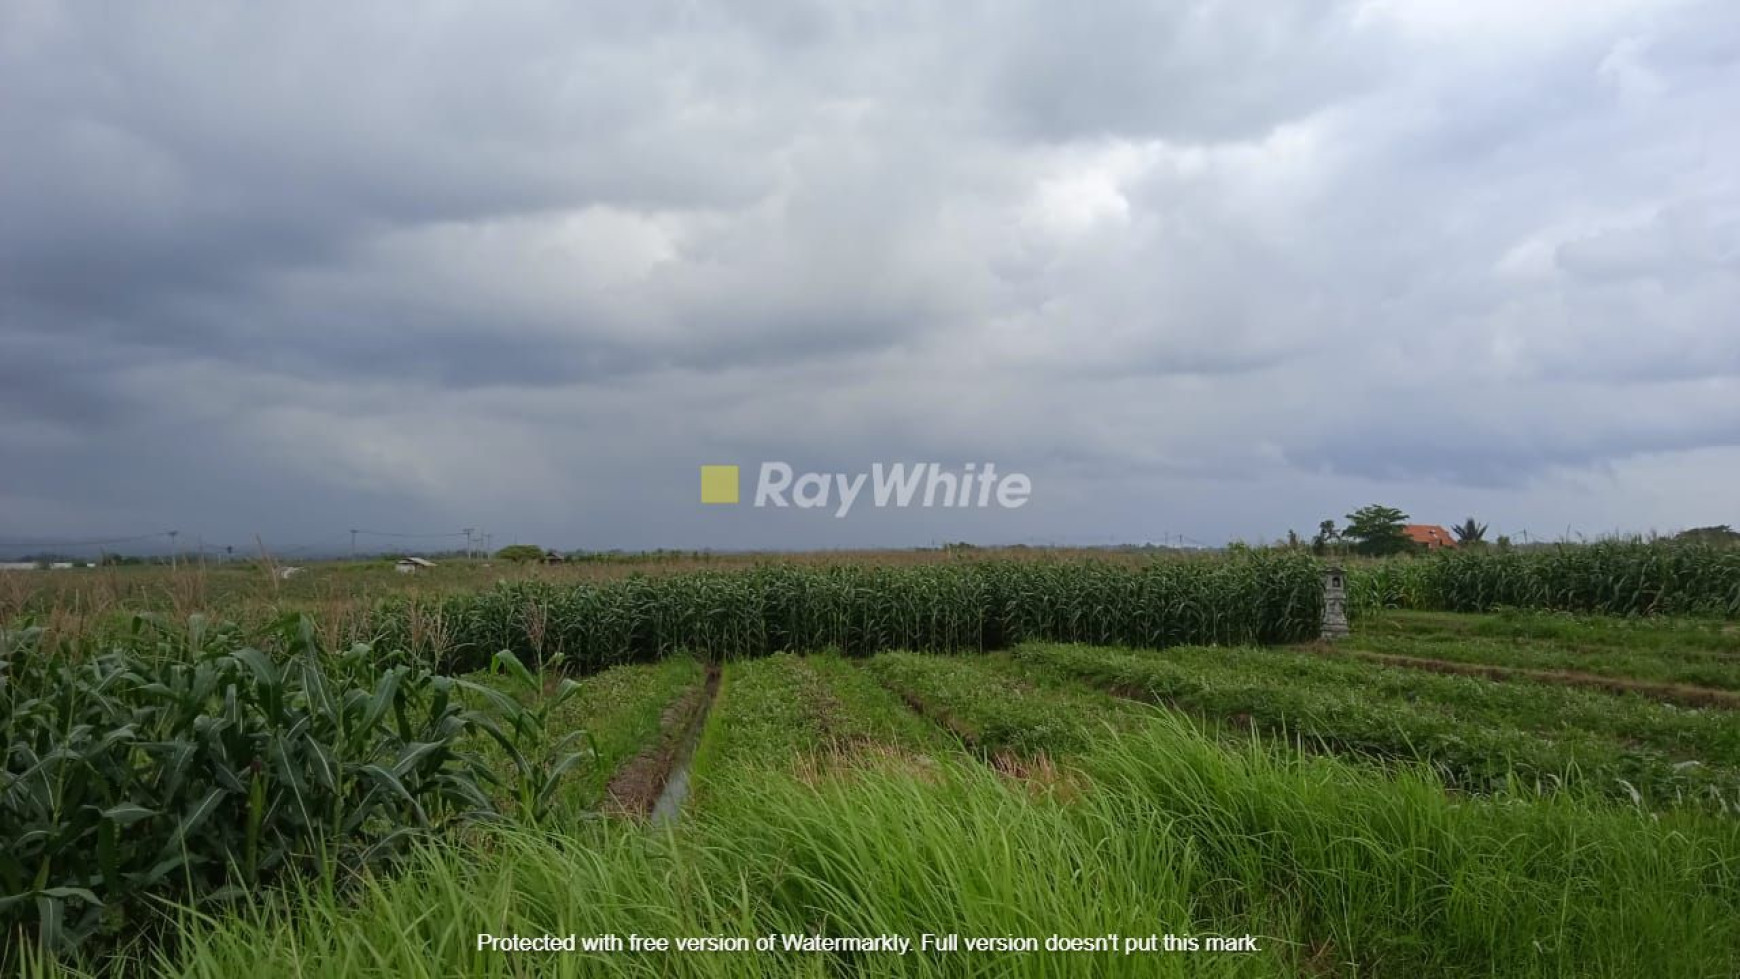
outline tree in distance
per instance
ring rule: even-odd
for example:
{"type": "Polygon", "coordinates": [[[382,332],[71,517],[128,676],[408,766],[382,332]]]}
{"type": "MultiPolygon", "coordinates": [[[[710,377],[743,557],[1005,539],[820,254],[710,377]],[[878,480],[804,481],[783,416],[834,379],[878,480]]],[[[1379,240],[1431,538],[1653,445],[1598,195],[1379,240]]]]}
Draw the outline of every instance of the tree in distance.
{"type": "Polygon", "coordinates": [[[1355,553],[1370,556],[1383,556],[1401,553],[1411,550],[1413,545],[1403,528],[1409,516],[1396,508],[1373,504],[1361,508],[1345,516],[1349,523],[1341,535],[1352,542],[1355,553]]]}
{"type": "Polygon", "coordinates": [[[1740,544],[1740,534],[1726,524],[1692,528],[1674,535],[1674,540],[1713,544],[1723,544],[1727,545],[1740,544]]]}
{"type": "Polygon", "coordinates": [[[1312,549],[1314,553],[1320,556],[1332,553],[1337,550],[1342,541],[1342,534],[1337,529],[1332,519],[1326,519],[1320,523],[1318,532],[1312,542],[1312,549]]]}
{"type": "Polygon", "coordinates": [[[496,559],[519,562],[540,561],[546,552],[540,546],[528,544],[513,544],[498,550],[495,555],[496,559]]]}
{"type": "Polygon", "coordinates": [[[1487,525],[1478,523],[1471,515],[1463,523],[1452,526],[1452,531],[1456,537],[1459,544],[1463,546],[1484,545],[1487,525]]]}

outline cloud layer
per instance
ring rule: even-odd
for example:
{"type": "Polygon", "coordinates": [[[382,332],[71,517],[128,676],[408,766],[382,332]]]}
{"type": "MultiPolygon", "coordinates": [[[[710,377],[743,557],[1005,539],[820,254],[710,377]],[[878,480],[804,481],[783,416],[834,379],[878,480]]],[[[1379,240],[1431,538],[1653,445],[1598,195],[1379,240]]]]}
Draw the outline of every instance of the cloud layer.
{"type": "Polygon", "coordinates": [[[751,2],[709,12],[684,3],[444,5],[417,13],[340,4],[258,8],[204,2],[120,10],[0,0],[0,543],[177,529],[212,540],[338,546],[357,525],[426,533],[482,525],[498,535],[573,547],[789,547],[1033,541],[1271,538],[1378,499],[1438,523],[1475,513],[1501,530],[1547,536],[1730,521],[1740,466],[1740,174],[1740,10],[1726,2],[1493,2],[961,4],[751,2]],[[768,460],[858,472],[881,460],[988,461],[1032,475],[1033,503],[1015,512],[758,512],[698,505],[697,465],[768,460]]]}

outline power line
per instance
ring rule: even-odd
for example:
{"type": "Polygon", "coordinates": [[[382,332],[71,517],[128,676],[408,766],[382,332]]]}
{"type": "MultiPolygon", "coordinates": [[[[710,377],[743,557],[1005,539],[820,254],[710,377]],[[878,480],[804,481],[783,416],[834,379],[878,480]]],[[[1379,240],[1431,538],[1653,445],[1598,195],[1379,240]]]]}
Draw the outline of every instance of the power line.
{"type": "MultiPolygon", "coordinates": [[[[173,556],[183,532],[179,530],[166,530],[139,534],[99,538],[62,538],[0,535],[0,547],[10,551],[44,551],[98,548],[165,540],[173,556]]],[[[354,528],[298,546],[272,550],[275,554],[286,555],[305,554],[332,546],[327,541],[341,541],[348,535],[351,554],[356,555],[358,536],[404,540],[439,540],[465,538],[468,553],[476,544],[482,544],[492,536],[475,529],[449,532],[411,533],[354,528]]],[[[197,549],[202,553],[208,548],[224,549],[224,545],[207,543],[202,535],[194,534],[197,549]]]]}
{"type": "Polygon", "coordinates": [[[268,548],[270,553],[277,556],[286,556],[304,554],[321,550],[336,550],[335,542],[341,539],[338,535],[329,535],[312,542],[292,547],[280,548],[268,548]]]}
{"type": "Polygon", "coordinates": [[[355,529],[348,532],[354,535],[364,535],[405,539],[418,538],[424,539],[431,538],[442,538],[463,537],[468,535],[463,531],[458,532],[414,534],[376,531],[363,529],[355,529]]]}
{"type": "Polygon", "coordinates": [[[75,547],[104,546],[113,544],[130,543],[165,537],[173,538],[177,531],[162,531],[119,538],[80,540],[68,539],[13,537],[15,538],[0,537],[0,541],[10,541],[12,546],[27,547],[75,547]]]}

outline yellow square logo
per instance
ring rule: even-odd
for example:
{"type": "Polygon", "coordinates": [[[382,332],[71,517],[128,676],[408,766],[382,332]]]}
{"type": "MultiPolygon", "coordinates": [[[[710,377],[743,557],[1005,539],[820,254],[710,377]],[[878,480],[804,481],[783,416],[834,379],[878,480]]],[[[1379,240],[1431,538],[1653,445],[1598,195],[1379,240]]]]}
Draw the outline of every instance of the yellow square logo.
{"type": "Polygon", "coordinates": [[[739,467],[735,465],[701,465],[700,470],[701,475],[700,496],[702,504],[735,504],[739,502],[739,467]]]}

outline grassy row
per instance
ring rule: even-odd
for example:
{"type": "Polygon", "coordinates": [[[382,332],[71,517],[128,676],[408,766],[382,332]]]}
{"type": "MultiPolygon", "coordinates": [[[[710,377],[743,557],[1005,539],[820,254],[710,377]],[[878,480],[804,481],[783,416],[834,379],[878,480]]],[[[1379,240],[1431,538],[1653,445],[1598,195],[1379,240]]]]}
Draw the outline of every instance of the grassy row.
{"type": "Polygon", "coordinates": [[[1354,608],[1392,608],[1476,612],[1504,607],[1588,612],[1622,615],[1687,614],[1740,617],[1740,548],[1694,543],[1605,541],[1521,550],[1478,548],[1441,551],[1425,557],[1378,562],[1349,568],[1349,599],[1354,608]]]}
{"type": "Polygon", "coordinates": [[[696,781],[703,785],[716,776],[749,765],[787,766],[813,756],[852,751],[869,744],[922,752],[947,750],[952,741],[844,658],[826,653],[806,658],[783,653],[759,659],[734,662],[725,666],[717,699],[697,747],[693,767],[696,781]]]}
{"type": "Polygon", "coordinates": [[[1381,634],[1395,634],[1435,639],[1464,638],[1529,641],[1581,649],[1620,649],[1671,656],[1740,655],[1740,625],[1722,620],[1664,616],[1652,617],[1619,617],[1602,615],[1505,609],[1493,614],[1473,614],[1395,610],[1366,618],[1361,624],[1361,630],[1381,634]]]}
{"type": "Polygon", "coordinates": [[[959,742],[938,726],[915,712],[898,697],[863,670],[858,662],[834,655],[818,655],[805,658],[803,665],[822,681],[821,701],[828,711],[824,725],[833,744],[842,747],[864,744],[889,746],[910,750],[927,751],[958,750],[959,742]]]}
{"type": "Polygon", "coordinates": [[[1338,646],[1345,649],[1419,658],[1526,669],[1573,672],[1658,683],[1683,684],[1723,690],[1740,690],[1740,657],[1718,653],[1668,653],[1610,647],[1587,649],[1570,648],[1549,642],[1453,637],[1420,637],[1363,630],[1338,646]]]}
{"type": "Polygon", "coordinates": [[[513,831],[488,840],[487,850],[427,848],[404,875],[374,880],[351,902],[320,892],[257,902],[234,919],[190,923],[182,941],[146,971],[175,976],[677,976],[1209,976],[1388,975],[1557,977],[1569,975],[1704,977],[1740,972],[1740,824],[1683,814],[1662,816],[1559,798],[1458,799],[1422,770],[1383,780],[1338,760],[1261,750],[1231,752],[1180,723],[1158,723],[1090,744],[1076,762],[1090,789],[1067,800],[1033,794],[970,761],[944,759],[923,774],[892,767],[819,782],[755,766],[727,774],[731,789],[670,833],[644,833],[614,822],[577,826],[568,840],[513,831]],[[1070,953],[645,953],[507,954],[476,949],[477,933],[755,937],[768,934],[1030,936],[1119,934],[1117,951],[1070,953]],[[1123,953],[1123,935],[1258,935],[1259,951],[1243,954],[1123,953]]]}
{"type": "Polygon", "coordinates": [[[1740,691],[1740,628],[1719,620],[1595,616],[1513,611],[1498,615],[1394,611],[1363,617],[1344,647],[1381,653],[1532,669],[1572,671],[1662,683],[1685,684],[1740,691]]]}
{"type": "Polygon", "coordinates": [[[999,668],[1002,657],[965,659],[899,652],[880,655],[866,662],[864,669],[923,713],[939,721],[980,751],[1013,751],[1021,754],[1078,752],[1113,726],[1131,726],[1153,712],[1084,687],[1072,690],[1050,689],[1012,679],[1008,672],[999,668]]]}
{"type": "Polygon", "coordinates": [[[1310,638],[1320,627],[1321,585],[1317,563],[1302,555],[1253,554],[1233,559],[1155,562],[1137,566],[1090,562],[984,562],[931,566],[814,568],[772,565],[745,572],[684,574],[564,587],[535,582],[516,583],[478,594],[399,598],[380,605],[373,627],[385,645],[410,650],[462,671],[475,668],[503,648],[532,663],[561,653],[573,667],[587,672],[626,662],[650,661],[683,649],[719,662],[780,651],[834,648],[856,656],[885,650],[982,651],[1032,639],[1160,646],[1182,643],[1285,642],[1310,638]]]}
{"type": "Polygon", "coordinates": [[[1740,729],[1730,712],[1688,710],[1637,698],[1555,687],[1503,683],[1275,651],[1206,649],[1143,652],[1070,646],[1034,645],[1015,650],[1016,661],[1029,669],[1077,678],[1134,695],[1317,740],[1335,749],[1386,758],[1422,759],[1440,766],[1454,785],[1490,793],[1518,779],[1543,786],[1568,784],[1624,798],[1636,793],[1654,805],[1694,804],[1732,810],[1740,798],[1740,729]]]}
{"type": "Polygon", "coordinates": [[[1696,760],[1710,766],[1740,770],[1740,716],[1729,710],[1675,706],[1639,696],[1618,695],[1594,690],[1494,681],[1476,677],[1444,675],[1400,667],[1383,667],[1288,652],[1231,649],[1214,651],[1213,658],[1240,675],[1254,675],[1258,670],[1287,682],[1355,689],[1370,698],[1434,706],[1470,729],[1516,726],[1559,741],[1587,732],[1642,750],[1654,751],[1675,761],[1696,760]]]}
{"type": "Polygon", "coordinates": [[[801,667],[801,659],[794,654],[778,654],[760,659],[732,663],[725,665],[716,697],[691,763],[694,779],[704,785],[713,775],[759,759],[775,765],[793,760],[806,751],[817,750],[825,737],[816,713],[809,706],[815,678],[801,667]]]}

